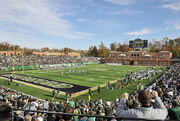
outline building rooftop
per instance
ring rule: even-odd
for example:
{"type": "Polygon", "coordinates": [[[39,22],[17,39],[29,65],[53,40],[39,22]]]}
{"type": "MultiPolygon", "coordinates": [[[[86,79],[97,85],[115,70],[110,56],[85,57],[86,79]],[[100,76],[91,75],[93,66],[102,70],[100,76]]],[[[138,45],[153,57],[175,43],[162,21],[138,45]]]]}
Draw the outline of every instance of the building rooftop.
{"type": "Polygon", "coordinates": [[[160,53],[171,53],[168,51],[160,51],[160,53]]]}

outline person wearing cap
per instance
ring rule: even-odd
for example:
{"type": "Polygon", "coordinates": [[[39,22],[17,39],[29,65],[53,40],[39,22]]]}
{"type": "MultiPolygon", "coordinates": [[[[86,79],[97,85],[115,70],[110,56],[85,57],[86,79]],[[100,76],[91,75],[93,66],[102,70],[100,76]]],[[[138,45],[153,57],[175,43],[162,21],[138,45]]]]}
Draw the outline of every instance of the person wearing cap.
{"type": "Polygon", "coordinates": [[[124,118],[132,118],[141,119],[158,120],[165,120],[168,113],[166,108],[158,95],[159,94],[155,91],[152,91],[152,95],[153,95],[155,99],[155,103],[157,104],[157,108],[155,110],[151,105],[152,98],[150,93],[151,92],[149,92],[145,90],[141,90],[138,94],[138,100],[140,105],[141,106],[135,109],[125,110],[126,109],[126,105],[125,105],[128,99],[129,94],[128,93],[124,93],[122,96],[122,99],[121,99],[118,107],[116,111],[116,115],[119,117],[124,118]]]}
{"type": "Polygon", "coordinates": [[[105,112],[105,116],[112,116],[112,109],[111,104],[108,100],[106,103],[105,109],[104,107],[105,112]]]}

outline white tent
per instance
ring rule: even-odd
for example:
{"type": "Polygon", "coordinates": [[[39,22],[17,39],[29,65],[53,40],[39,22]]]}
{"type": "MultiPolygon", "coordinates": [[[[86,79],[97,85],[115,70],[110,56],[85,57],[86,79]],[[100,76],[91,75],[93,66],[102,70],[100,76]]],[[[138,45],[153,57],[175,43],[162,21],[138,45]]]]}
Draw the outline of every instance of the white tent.
{"type": "Polygon", "coordinates": [[[120,54],[121,57],[125,57],[127,55],[123,54],[120,54]]]}

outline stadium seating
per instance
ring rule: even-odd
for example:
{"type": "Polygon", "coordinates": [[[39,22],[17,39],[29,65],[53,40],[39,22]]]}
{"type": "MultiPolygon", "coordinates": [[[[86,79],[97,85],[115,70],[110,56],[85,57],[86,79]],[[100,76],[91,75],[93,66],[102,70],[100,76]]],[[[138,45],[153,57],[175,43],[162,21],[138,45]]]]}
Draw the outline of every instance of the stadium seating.
{"type": "Polygon", "coordinates": [[[42,56],[34,55],[20,56],[14,56],[10,55],[6,56],[0,55],[0,68],[2,71],[5,70],[13,70],[12,67],[16,70],[22,70],[22,65],[26,70],[33,69],[37,69],[44,66],[48,65],[63,64],[75,64],[92,63],[100,63],[99,58],[95,57],[87,57],[83,56],[83,57],[72,56],[68,56],[64,55],[65,56],[47,55],[42,56]]]}

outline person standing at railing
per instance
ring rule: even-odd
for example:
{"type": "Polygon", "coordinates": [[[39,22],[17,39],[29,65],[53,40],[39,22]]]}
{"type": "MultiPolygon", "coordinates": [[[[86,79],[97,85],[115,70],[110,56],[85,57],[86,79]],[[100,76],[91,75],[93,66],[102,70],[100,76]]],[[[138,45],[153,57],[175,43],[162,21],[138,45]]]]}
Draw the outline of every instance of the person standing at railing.
{"type": "Polygon", "coordinates": [[[105,112],[105,116],[112,116],[112,110],[111,103],[108,101],[106,101],[106,106],[104,108],[105,112]]]}
{"type": "Polygon", "coordinates": [[[65,107],[62,100],[60,100],[59,104],[57,104],[56,108],[57,106],[57,110],[55,111],[60,112],[64,112],[62,111],[66,108],[65,107]]]}
{"type": "Polygon", "coordinates": [[[55,111],[55,107],[56,107],[55,103],[53,99],[52,98],[49,104],[49,110],[47,111],[55,111]]]}
{"type": "Polygon", "coordinates": [[[43,103],[43,110],[48,111],[49,107],[49,103],[47,98],[43,103]]]}
{"type": "Polygon", "coordinates": [[[122,96],[122,98],[118,107],[116,111],[116,115],[119,117],[128,118],[135,118],[155,120],[165,120],[168,113],[166,108],[158,95],[159,94],[155,91],[152,91],[152,95],[153,95],[155,99],[155,103],[157,104],[157,108],[155,110],[152,106],[151,108],[151,104],[152,98],[150,92],[149,92],[145,90],[141,90],[138,94],[138,100],[140,104],[141,107],[139,107],[135,109],[125,110],[126,105],[125,105],[128,99],[129,94],[128,93],[124,93],[122,96]]]}

